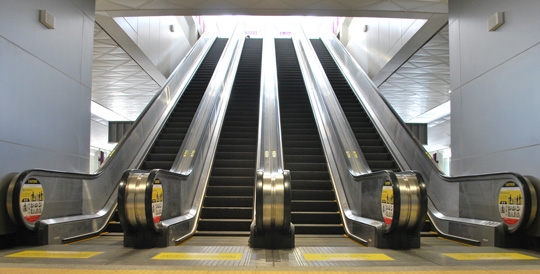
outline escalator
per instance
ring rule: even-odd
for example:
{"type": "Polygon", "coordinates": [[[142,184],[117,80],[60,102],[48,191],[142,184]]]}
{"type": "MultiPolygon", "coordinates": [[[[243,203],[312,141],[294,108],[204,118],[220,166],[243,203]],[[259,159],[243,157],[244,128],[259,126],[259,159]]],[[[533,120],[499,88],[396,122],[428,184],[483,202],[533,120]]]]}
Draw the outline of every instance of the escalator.
{"type": "Polygon", "coordinates": [[[349,123],[353,131],[364,156],[372,172],[384,170],[399,171],[399,168],[367,114],[353,92],[349,84],[343,75],[320,39],[311,39],[311,43],[322,65],[349,123]]]}
{"type": "Polygon", "coordinates": [[[146,170],[159,169],[169,170],[177,156],[187,131],[195,114],[211,78],[228,39],[224,38],[217,38],[184,92],[181,99],[177,104],[168,119],[140,167],[140,169],[146,170]]]}
{"type": "MultiPolygon", "coordinates": [[[[534,183],[538,179],[510,172],[450,177],[443,173],[386,100],[380,94],[369,78],[333,34],[321,34],[321,39],[310,41],[316,54],[311,58],[318,58],[347,119],[366,159],[371,171],[394,170],[396,175],[417,173],[418,182],[425,182],[425,206],[422,206],[429,217],[430,228],[441,236],[475,245],[506,247],[514,245],[521,238],[526,237],[527,229],[533,222],[537,204],[534,183]],[[505,211],[500,209],[500,196],[508,185],[515,187],[517,195],[527,197],[521,205],[523,214],[509,222],[505,211]]],[[[421,217],[416,224],[421,224],[426,217],[421,217]]],[[[419,241],[415,242],[410,245],[419,246],[419,241]]],[[[407,185],[408,179],[403,181],[407,185]]]]}
{"type": "MultiPolygon", "coordinates": [[[[159,169],[170,170],[177,156],[188,129],[201,101],[228,39],[224,38],[217,38],[205,57],[183,94],[181,99],[176,105],[174,109],[171,113],[141,165],[139,169],[146,170],[159,169]]],[[[116,211],[106,229],[109,232],[123,232],[119,222],[118,211],[116,211]]]]}
{"type": "Polygon", "coordinates": [[[259,113],[260,77],[261,69],[262,39],[246,39],[239,64],[216,151],[196,235],[249,235],[253,211],[253,199],[255,174],[259,113]]]}
{"type": "Polygon", "coordinates": [[[300,69],[293,44],[292,39],[276,39],[276,55],[282,135],[283,143],[284,165],[291,172],[292,204],[292,222],[295,227],[296,234],[344,234],[337,203],[320,138],[300,69]]]}

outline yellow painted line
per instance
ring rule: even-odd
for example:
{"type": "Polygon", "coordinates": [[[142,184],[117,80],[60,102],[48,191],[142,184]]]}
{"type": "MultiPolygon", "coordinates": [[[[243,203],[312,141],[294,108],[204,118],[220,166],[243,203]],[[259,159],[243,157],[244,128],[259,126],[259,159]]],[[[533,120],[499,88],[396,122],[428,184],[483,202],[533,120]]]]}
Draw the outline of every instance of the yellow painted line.
{"type": "Polygon", "coordinates": [[[353,242],[363,247],[367,247],[367,246],[361,243],[356,241],[350,237],[346,234],[344,234],[344,236],[353,242]]]}
{"type": "Polygon", "coordinates": [[[463,245],[473,247],[478,247],[474,245],[473,245],[458,241],[455,240],[442,237],[437,237],[437,238],[445,240],[452,242],[453,242],[463,245]]]}
{"type": "Polygon", "coordinates": [[[24,251],[4,256],[4,257],[17,258],[62,258],[85,259],[90,258],[96,255],[103,253],[104,252],[90,252],[68,251],[24,251]]]}
{"type": "Polygon", "coordinates": [[[393,259],[386,255],[381,253],[304,253],[304,258],[308,261],[340,261],[363,260],[367,261],[380,260],[388,261],[393,259]]]}
{"type": "Polygon", "coordinates": [[[64,244],[65,245],[70,245],[86,241],[94,239],[101,237],[101,236],[110,233],[108,232],[104,232],[96,236],[80,240],[64,244]]]}
{"type": "Polygon", "coordinates": [[[192,236],[187,239],[177,244],[176,245],[176,246],[180,246],[193,239],[195,236],[192,236]]]}
{"type": "Polygon", "coordinates": [[[151,259],[172,260],[241,260],[243,253],[161,253],[156,256],[151,259]]]}
{"type": "Polygon", "coordinates": [[[443,255],[453,258],[457,260],[534,260],[538,259],[538,258],[517,253],[443,253],[443,255]]]}

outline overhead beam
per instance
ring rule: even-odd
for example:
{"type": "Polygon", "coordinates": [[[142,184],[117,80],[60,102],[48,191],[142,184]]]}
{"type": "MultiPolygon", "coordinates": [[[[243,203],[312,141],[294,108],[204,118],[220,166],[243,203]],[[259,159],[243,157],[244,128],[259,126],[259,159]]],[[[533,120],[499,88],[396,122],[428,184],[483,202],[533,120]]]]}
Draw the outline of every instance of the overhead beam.
{"type": "Polygon", "coordinates": [[[436,15],[432,15],[427,21],[392,58],[379,72],[372,80],[374,84],[378,87],[381,85],[395,72],[405,63],[435,35],[444,27],[448,24],[448,15],[442,15],[438,14],[436,15]]]}
{"type": "MultiPolygon", "coordinates": [[[[163,86],[167,80],[165,76],[161,73],[157,67],[143,51],[133,40],[129,35],[136,37],[137,35],[133,29],[131,33],[127,33],[112,17],[100,14],[96,14],[96,22],[118,45],[141,67],[158,85],[163,86]]],[[[129,32],[130,28],[124,28],[129,32]]]]}
{"type": "Polygon", "coordinates": [[[400,11],[387,11],[365,10],[350,10],[316,9],[304,9],[300,10],[290,9],[260,9],[238,8],[229,8],[215,9],[206,8],[202,9],[131,9],[103,10],[96,9],[97,12],[107,13],[111,17],[149,16],[183,16],[206,15],[243,15],[266,16],[292,16],[296,15],[313,16],[329,16],[352,17],[368,17],[391,18],[422,19],[427,19],[431,17],[435,14],[447,14],[445,13],[422,12],[400,11]]]}

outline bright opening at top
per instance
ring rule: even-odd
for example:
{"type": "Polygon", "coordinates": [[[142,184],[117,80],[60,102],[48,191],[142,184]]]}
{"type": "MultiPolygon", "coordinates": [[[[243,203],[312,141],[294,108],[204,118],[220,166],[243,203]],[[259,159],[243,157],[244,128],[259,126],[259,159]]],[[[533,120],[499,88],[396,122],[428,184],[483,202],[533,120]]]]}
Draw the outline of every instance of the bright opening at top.
{"type": "Polygon", "coordinates": [[[290,37],[297,25],[301,25],[305,32],[308,38],[319,38],[320,32],[330,32],[337,33],[340,25],[343,19],[339,17],[294,16],[201,16],[198,24],[202,24],[204,31],[214,31],[221,37],[231,37],[234,27],[238,24],[244,24],[245,28],[246,34],[253,38],[262,38],[266,30],[273,31],[275,38],[284,37],[290,37]]]}

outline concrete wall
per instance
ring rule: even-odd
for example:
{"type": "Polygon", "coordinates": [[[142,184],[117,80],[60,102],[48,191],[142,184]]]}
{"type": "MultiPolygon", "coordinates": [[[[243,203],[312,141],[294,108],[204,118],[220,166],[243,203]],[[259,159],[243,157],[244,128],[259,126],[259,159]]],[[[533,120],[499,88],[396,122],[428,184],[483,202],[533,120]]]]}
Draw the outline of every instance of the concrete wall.
{"type": "Polygon", "coordinates": [[[147,56],[163,75],[167,78],[185,56],[197,39],[196,25],[192,17],[188,16],[184,17],[167,16],[165,17],[119,17],[114,19],[118,24],[147,56]],[[174,32],[170,32],[170,25],[174,25],[174,32]]]}
{"type": "MultiPolygon", "coordinates": [[[[0,0],[0,156],[0,197],[5,197],[6,183],[6,175],[12,172],[19,172],[27,169],[38,168],[80,172],[87,172],[89,165],[91,76],[95,4],[93,0],[34,0],[16,1],[0,0]],[[56,29],[48,29],[39,22],[39,9],[46,9],[56,17],[56,29]]],[[[9,223],[5,215],[5,203],[0,203],[0,223],[9,223]]],[[[9,232],[10,228],[0,225],[0,235],[9,232]]]]}
{"type": "Polygon", "coordinates": [[[538,28],[540,24],[540,1],[534,0],[507,1],[501,0],[482,0],[470,1],[449,1],[451,89],[451,102],[452,175],[460,175],[504,171],[512,171],[540,178],[539,160],[540,150],[540,109],[537,105],[540,101],[540,32],[538,28]],[[487,20],[496,12],[505,12],[505,24],[492,33],[487,30],[487,20]]]}
{"type": "Polygon", "coordinates": [[[371,78],[373,78],[402,47],[423,25],[427,21],[424,19],[402,19],[380,18],[348,18],[343,22],[341,34],[341,40],[347,49],[371,78]],[[367,32],[363,31],[367,24],[367,32]]]}

